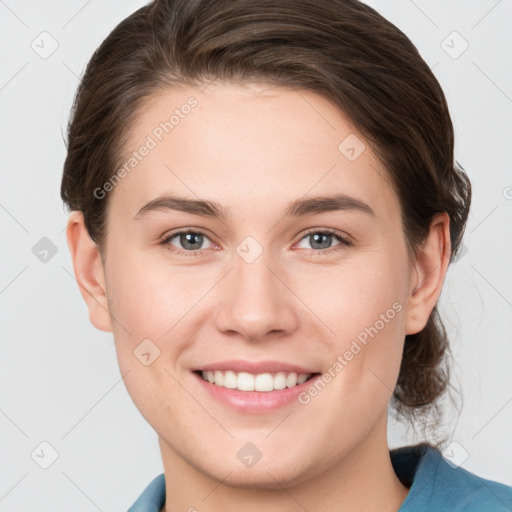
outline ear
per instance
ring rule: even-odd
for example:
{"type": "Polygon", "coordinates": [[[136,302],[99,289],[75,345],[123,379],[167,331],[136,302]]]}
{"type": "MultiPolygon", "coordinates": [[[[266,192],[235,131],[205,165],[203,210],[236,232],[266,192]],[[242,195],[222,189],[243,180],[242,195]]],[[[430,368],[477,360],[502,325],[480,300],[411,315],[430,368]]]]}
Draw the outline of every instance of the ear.
{"type": "Polygon", "coordinates": [[[412,281],[412,285],[407,302],[406,322],[405,326],[406,334],[415,334],[423,330],[436,303],[441,293],[451,254],[451,244],[449,228],[450,219],[447,213],[443,212],[435,217],[431,223],[429,234],[422,246],[417,249],[417,255],[413,271],[416,276],[412,281]]]}
{"type": "Polygon", "coordinates": [[[112,332],[111,320],[108,305],[104,268],[100,253],[96,244],[90,237],[86,228],[82,212],[72,212],[68,220],[66,235],[68,244],[71,254],[76,279],[81,293],[88,307],[90,322],[101,331],[112,332]]]}

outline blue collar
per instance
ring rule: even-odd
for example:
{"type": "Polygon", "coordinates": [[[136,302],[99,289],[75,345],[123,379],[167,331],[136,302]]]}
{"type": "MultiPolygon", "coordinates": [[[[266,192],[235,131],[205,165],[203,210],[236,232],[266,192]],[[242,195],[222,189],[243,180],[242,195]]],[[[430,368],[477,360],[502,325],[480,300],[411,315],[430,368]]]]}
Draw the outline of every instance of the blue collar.
{"type": "MultiPolygon", "coordinates": [[[[463,463],[460,456],[466,453],[460,444],[454,442],[455,454],[452,449],[452,458],[444,458],[437,449],[425,443],[421,443],[413,446],[407,446],[390,450],[391,462],[397,476],[405,486],[409,487],[409,493],[397,512],[460,512],[464,511],[479,512],[512,512],[512,487],[507,485],[479,477],[455,464],[456,459],[463,463]]],[[[154,478],[127,512],[159,512],[164,505],[166,497],[165,478],[163,473],[154,478]]]]}

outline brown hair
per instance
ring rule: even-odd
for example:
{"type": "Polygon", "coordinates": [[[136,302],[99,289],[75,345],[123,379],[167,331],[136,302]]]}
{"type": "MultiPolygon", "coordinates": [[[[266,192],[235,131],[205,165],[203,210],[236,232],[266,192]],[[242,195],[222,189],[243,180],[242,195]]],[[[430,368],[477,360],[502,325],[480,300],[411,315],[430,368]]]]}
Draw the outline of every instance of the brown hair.
{"type": "MultiPolygon", "coordinates": [[[[404,235],[412,255],[427,235],[433,217],[442,211],[449,214],[452,249],[451,262],[457,255],[467,220],[471,197],[471,185],[463,169],[454,159],[454,134],[446,100],[439,83],[412,43],[400,30],[370,7],[356,0],[156,0],[138,10],[118,24],[93,54],[77,89],[67,133],[67,152],[60,194],[70,209],[83,212],[89,234],[101,250],[106,234],[105,217],[108,199],[99,199],[93,192],[112,177],[118,167],[131,124],[149,96],[165,88],[177,85],[197,86],[215,79],[248,83],[256,81],[313,91],[330,100],[348,116],[386,166],[401,204],[404,235]]],[[[436,306],[422,332],[406,336],[401,367],[392,402],[397,411],[410,419],[430,408],[447,387],[449,374],[446,358],[449,352],[447,336],[436,306]]]]}

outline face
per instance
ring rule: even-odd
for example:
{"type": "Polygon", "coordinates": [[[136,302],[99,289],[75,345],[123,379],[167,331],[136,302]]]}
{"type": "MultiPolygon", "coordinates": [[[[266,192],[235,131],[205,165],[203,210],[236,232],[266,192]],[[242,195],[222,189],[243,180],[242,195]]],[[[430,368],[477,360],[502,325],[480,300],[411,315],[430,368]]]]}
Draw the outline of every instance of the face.
{"type": "Polygon", "coordinates": [[[320,473],[366,443],[385,442],[387,407],[398,376],[405,334],[407,303],[413,284],[413,272],[402,229],[400,207],[386,170],[348,119],[327,100],[313,93],[260,84],[234,85],[215,83],[204,89],[169,89],[151,98],[132,126],[125,157],[138,153],[110,194],[104,267],[109,312],[119,363],[128,390],[139,410],[158,434],[164,455],[220,480],[228,474],[232,485],[293,484],[320,473]],[[237,390],[253,385],[260,391],[237,390]]]}

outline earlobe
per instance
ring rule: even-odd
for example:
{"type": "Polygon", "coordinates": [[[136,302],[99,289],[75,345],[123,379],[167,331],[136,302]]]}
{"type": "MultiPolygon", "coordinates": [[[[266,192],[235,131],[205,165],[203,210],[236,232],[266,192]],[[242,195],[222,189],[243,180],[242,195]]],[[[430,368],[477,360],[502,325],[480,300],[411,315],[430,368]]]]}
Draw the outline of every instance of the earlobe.
{"type": "Polygon", "coordinates": [[[104,270],[101,255],[96,244],[90,237],[86,228],[82,212],[72,212],[68,220],[66,232],[67,242],[71,255],[76,279],[81,293],[88,307],[90,322],[101,331],[112,332],[111,320],[108,305],[104,270]]]}
{"type": "Polygon", "coordinates": [[[412,282],[407,302],[406,325],[406,334],[415,334],[423,330],[441,293],[451,254],[451,246],[449,226],[450,219],[447,213],[443,212],[435,217],[431,223],[429,235],[422,246],[418,248],[416,260],[414,264],[414,273],[416,277],[412,282]]]}

